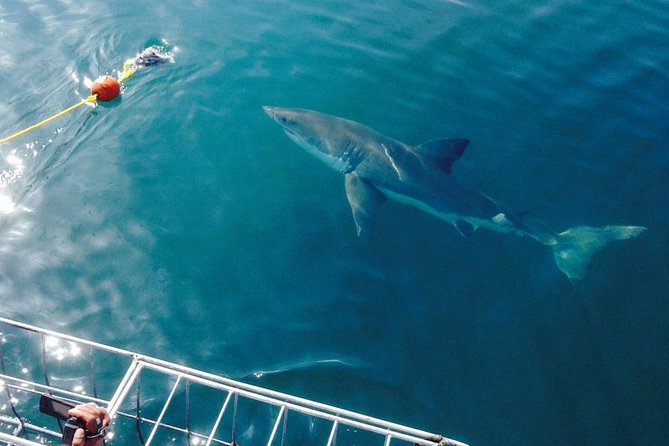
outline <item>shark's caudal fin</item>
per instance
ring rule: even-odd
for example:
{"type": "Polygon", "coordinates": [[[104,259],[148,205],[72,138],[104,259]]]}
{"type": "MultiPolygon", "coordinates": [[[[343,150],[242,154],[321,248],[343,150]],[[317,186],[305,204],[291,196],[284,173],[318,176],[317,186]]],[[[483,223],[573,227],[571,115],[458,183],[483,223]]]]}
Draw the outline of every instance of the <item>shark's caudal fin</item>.
{"type": "Polygon", "coordinates": [[[555,235],[553,246],[553,254],[558,267],[566,274],[569,279],[581,279],[586,271],[588,263],[594,254],[613,241],[636,237],[646,230],[646,227],[634,226],[610,226],[598,227],[579,226],[555,235]]]}

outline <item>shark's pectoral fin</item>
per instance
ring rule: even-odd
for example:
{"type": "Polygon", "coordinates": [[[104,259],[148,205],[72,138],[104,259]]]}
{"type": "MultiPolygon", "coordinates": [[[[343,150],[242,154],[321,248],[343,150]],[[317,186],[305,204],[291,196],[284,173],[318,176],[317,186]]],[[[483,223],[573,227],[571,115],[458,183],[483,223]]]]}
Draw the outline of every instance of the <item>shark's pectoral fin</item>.
{"type": "Polygon", "coordinates": [[[364,181],[354,173],[345,174],[345,186],[348,200],[350,204],[356,226],[358,236],[363,236],[370,232],[373,226],[376,210],[385,200],[385,196],[377,189],[372,185],[364,181]]]}
{"type": "Polygon", "coordinates": [[[463,236],[468,237],[474,234],[475,228],[472,224],[463,219],[460,219],[455,221],[454,225],[456,228],[463,236]]]}
{"type": "Polygon", "coordinates": [[[414,147],[415,152],[426,160],[435,164],[437,168],[451,174],[452,164],[460,158],[469,142],[468,139],[453,138],[449,139],[433,140],[414,147]]]}

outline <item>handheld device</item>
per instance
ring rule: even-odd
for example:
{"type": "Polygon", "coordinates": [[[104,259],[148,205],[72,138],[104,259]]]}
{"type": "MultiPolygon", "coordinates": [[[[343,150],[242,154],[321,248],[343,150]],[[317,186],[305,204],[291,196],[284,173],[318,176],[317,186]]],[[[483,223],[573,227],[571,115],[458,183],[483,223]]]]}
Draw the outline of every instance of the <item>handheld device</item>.
{"type": "Polygon", "coordinates": [[[77,429],[81,428],[85,430],[85,424],[76,418],[69,415],[68,411],[76,406],[74,404],[65,400],[52,396],[53,395],[42,394],[40,398],[39,410],[41,412],[66,422],[63,428],[62,443],[65,444],[70,445],[77,429]]]}

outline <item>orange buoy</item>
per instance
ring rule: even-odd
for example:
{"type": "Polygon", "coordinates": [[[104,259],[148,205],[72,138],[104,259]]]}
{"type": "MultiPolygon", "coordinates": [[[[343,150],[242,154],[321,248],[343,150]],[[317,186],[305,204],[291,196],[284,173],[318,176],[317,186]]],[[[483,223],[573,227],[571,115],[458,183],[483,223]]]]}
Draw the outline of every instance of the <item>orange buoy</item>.
{"type": "Polygon", "coordinates": [[[105,76],[101,76],[94,81],[92,85],[90,90],[92,95],[97,95],[97,99],[101,101],[108,101],[112,100],[117,97],[120,93],[120,85],[118,81],[112,76],[107,75],[105,76]]]}

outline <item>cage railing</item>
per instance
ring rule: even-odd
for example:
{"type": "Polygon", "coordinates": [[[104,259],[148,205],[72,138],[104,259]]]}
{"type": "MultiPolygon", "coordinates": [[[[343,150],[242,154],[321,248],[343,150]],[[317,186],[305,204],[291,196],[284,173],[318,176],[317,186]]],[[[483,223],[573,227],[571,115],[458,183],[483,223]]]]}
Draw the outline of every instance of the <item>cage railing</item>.
{"type": "MultiPolygon", "coordinates": [[[[77,403],[92,402],[106,407],[115,425],[122,419],[136,421],[141,443],[148,446],[154,443],[159,432],[165,431],[186,436],[189,445],[214,445],[237,446],[237,420],[238,404],[241,399],[269,407],[268,411],[275,414],[268,424],[271,428],[265,444],[272,446],[280,440],[282,446],[287,433],[288,414],[297,414],[329,424],[326,446],[335,446],[340,431],[344,428],[356,432],[365,432],[379,438],[378,445],[391,446],[394,442],[420,446],[467,446],[463,443],[436,434],[329,405],[268,389],[207,372],[111,346],[0,317],[0,332],[3,324],[18,330],[41,337],[42,347],[47,336],[109,354],[129,361],[129,365],[109,399],[78,393],[50,383],[45,369],[43,384],[30,379],[5,374],[3,360],[3,371],[0,375],[0,391],[3,386],[11,402],[11,392],[26,392],[31,394],[52,393],[77,403]],[[196,385],[219,392],[226,396],[208,433],[192,431],[188,425],[180,426],[165,420],[177,392],[185,388],[186,396],[190,385],[196,385]],[[140,375],[150,371],[171,380],[170,390],[156,417],[145,417],[140,412],[139,385],[140,375]],[[133,387],[137,388],[137,410],[135,414],[120,409],[128,404],[133,387]],[[230,439],[224,438],[221,433],[222,420],[226,417],[230,418],[230,439]],[[140,427],[144,423],[151,428],[148,437],[144,441],[140,427]]],[[[3,415],[0,422],[16,428],[11,433],[0,430],[0,444],[36,446],[44,444],[44,438],[57,438],[59,433],[29,422],[25,419],[3,415]],[[22,436],[24,429],[37,434],[37,441],[22,436]]]]}

